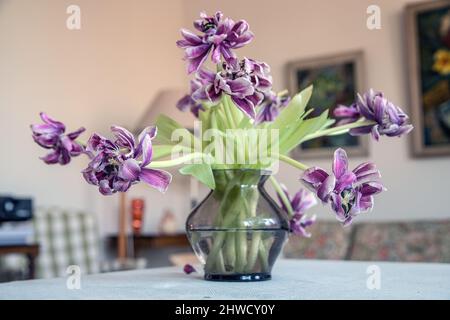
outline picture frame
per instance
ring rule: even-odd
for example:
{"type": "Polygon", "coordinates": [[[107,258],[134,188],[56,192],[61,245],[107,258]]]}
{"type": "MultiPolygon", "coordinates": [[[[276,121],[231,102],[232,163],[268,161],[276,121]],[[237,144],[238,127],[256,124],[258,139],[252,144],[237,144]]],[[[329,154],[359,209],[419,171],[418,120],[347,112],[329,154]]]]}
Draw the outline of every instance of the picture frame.
{"type": "MultiPolygon", "coordinates": [[[[314,86],[314,91],[308,106],[315,108],[311,116],[316,116],[329,107],[333,108],[340,104],[348,105],[355,101],[358,92],[363,92],[365,88],[364,63],[364,56],[362,51],[358,50],[319,57],[294,61],[287,65],[288,83],[289,92],[298,92],[312,83],[314,86]]],[[[358,157],[363,157],[368,156],[369,152],[368,138],[365,136],[354,137],[348,134],[338,136],[319,138],[307,143],[304,143],[293,150],[291,154],[294,158],[330,158],[337,147],[345,147],[349,156],[358,157]]]]}
{"type": "Polygon", "coordinates": [[[407,65],[408,69],[411,122],[414,126],[411,136],[411,152],[414,157],[429,157],[450,155],[450,68],[450,27],[450,1],[446,0],[408,5],[405,10],[405,20],[407,65]],[[447,56],[447,64],[440,63],[440,52],[447,56]]]}

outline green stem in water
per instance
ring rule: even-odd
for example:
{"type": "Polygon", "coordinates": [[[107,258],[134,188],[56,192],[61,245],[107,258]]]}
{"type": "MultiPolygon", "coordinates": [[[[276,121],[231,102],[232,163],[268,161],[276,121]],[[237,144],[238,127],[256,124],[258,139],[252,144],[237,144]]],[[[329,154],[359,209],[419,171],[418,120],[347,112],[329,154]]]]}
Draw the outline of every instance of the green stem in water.
{"type": "Polygon", "coordinates": [[[235,247],[236,243],[235,236],[236,236],[235,232],[230,232],[226,235],[225,246],[225,255],[226,265],[232,270],[234,270],[236,259],[236,252],[235,247]]]}
{"type": "Polygon", "coordinates": [[[367,126],[375,124],[375,122],[371,120],[361,120],[355,122],[344,125],[331,128],[315,132],[306,136],[302,141],[303,142],[314,139],[320,137],[336,134],[342,134],[347,133],[350,129],[367,126]]]}
{"type": "Polygon", "coordinates": [[[268,252],[266,248],[266,243],[265,245],[264,241],[260,241],[259,252],[259,256],[261,263],[261,269],[264,271],[268,271],[269,267],[268,266],[268,252]]]}

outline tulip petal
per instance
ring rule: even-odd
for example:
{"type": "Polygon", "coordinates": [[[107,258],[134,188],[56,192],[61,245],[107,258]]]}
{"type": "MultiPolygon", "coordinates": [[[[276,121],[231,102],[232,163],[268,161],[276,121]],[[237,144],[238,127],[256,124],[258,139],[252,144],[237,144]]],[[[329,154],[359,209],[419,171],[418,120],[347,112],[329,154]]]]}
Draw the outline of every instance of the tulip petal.
{"type": "Polygon", "coordinates": [[[126,129],[122,127],[118,126],[112,126],[111,129],[112,132],[117,139],[116,142],[120,147],[124,147],[129,149],[130,151],[134,151],[135,147],[135,139],[132,133],[130,132],[126,129]]]}
{"type": "Polygon", "coordinates": [[[152,147],[152,143],[151,139],[149,135],[145,135],[142,141],[142,161],[141,166],[144,167],[148,165],[151,162],[152,158],[152,151],[153,153],[152,147]]]}
{"type": "Polygon", "coordinates": [[[376,165],[372,162],[368,161],[369,162],[365,162],[359,165],[353,170],[352,170],[355,174],[358,178],[358,176],[374,170],[376,169],[376,165]]]}
{"type": "Polygon", "coordinates": [[[306,170],[305,171],[301,179],[302,180],[308,184],[309,184],[315,187],[319,184],[320,184],[329,176],[327,172],[324,170],[318,167],[311,167],[306,170]]]}
{"type": "Polygon", "coordinates": [[[342,192],[345,189],[352,186],[352,184],[356,181],[356,177],[354,173],[349,171],[347,172],[346,172],[338,179],[337,180],[335,188],[335,191],[338,193],[342,192]]]}
{"type": "Polygon", "coordinates": [[[344,149],[340,148],[339,148],[335,151],[334,155],[333,166],[332,170],[337,179],[339,179],[342,175],[348,171],[348,158],[346,153],[344,149]]]}
{"type": "Polygon", "coordinates": [[[333,110],[333,114],[335,117],[342,118],[357,118],[361,115],[360,114],[355,104],[350,105],[352,106],[339,105],[333,110]]]}
{"type": "Polygon", "coordinates": [[[50,124],[60,129],[62,129],[63,133],[65,130],[65,126],[63,123],[52,118],[45,113],[43,112],[41,112],[40,115],[41,118],[45,123],[50,124]]]}
{"type": "Polygon", "coordinates": [[[255,89],[254,88],[249,80],[244,78],[239,78],[234,80],[230,80],[226,82],[229,88],[229,92],[226,93],[233,95],[234,95],[242,99],[246,97],[247,96],[253,95],[255,89]]]}
{"type": "Polygon", "coordinates": [[[235,96],[231,96],[232,100],[238,107],[241,111],[242,111],[248,116],[253,119],[256,117],[255,107],[253,103],[248,99],[241,99],[235,96]]]}
{"type": "Polygon", "coordinates": [[[207,57],[209,53],[210,48],[202,55],[199,56],[193,59],[188,59],[188,67],[187,71],[189,75],[190,74],[195,71],[198,71],[201,65],[203,64],[207,57]]]}
{"type": "Polygon", "coordinates": [[[349,133],[351,134],[349,135],[356,136],[365,135],[372,132],[373,125],[369,125],[371,126],[366,126],[355,128],[350,129],[349,133]]]}
{"type": "Polygon", "coordinates": [[[172,178],[171,174],[165,171],[161,170],[157,170],[153,169],[143,168],[140,173],[139,178],[144,182],[152,186],[158,190],[163,193],[167,190],[168,186],[170,183],[172,178]]]}
{"type": "Polygon", "coordinates": [[[112,195],[114,193],[110,186],[109,185],[109,181],[107,180],[101,180],[99,183],[99,190],[102,195],[112,195]]]}
{"type": "Polygon", "coordinates": [[[190,95],[188,95],[188,94],[184,96],[177,102],[176,107],[181,111],[186,111],[190,108],[191,102],[192,99],[190,95]]]}
{"type": "Polygon", "coordinates": [[[298,192],[301,194],[301,200],[297,208],[298,212],[305,212],[317,204],[317,201],[313,193],[309,192],[306,190],[303,189],[298,192]]]}
{"type": "Polygon", "coordinates": [[[374,201],[373,196],[360,196],[357,202],[357,206],[360,212],[365,212],[373,209],[374,201]]]}
{"type": "Polygon", "coordinates": [[[197,45],[202,43],[202,39],[198,36],[190,31],[186,29],[181,29],[180,31],[182,35],[187,42],[188,43],[193,46],[197,45]]]}
{"type": "Polygon", "coordinates": [[[185,59],[192,60],[198,58],[202,58],[207,56],[211,48],[211,44],[202,44],[200,45],[186,48],[185,51],[185,59]]]}
{"type": "Polygon", "coordinates": [[[126,159],[120,167],[118,174],[119,177],[125,180],[130,181],[136,181],[139,177],[139,175],[141,171],[141,169],[138,163],[135,159],[126,159]]]}
{"type": "Polygon", "coordinates": [[[71,160],[70,154],[69,150],[68,150],[64,148],[60,148],[56,150],[58,150],[60,154],[59,160],[59,164],[64,165],[68,164],[71,160]]]}
{"type": "Polygon", "coordinates": [[[72,140],[74,140],[78,138],[78,136],[86,130],[84,127],[80,127],[79,129],[73,132],[67,134],[68,137],[72,140]]]}
{"type": "Polygon", "coordinates": [[[359,189],[360,193],[361,191],[362,196],[369,196],[380,193],[381,192],[385,189],[384,188],[382,184],[378,182],[366,182],[368,183],[363,183],[359,189]]]}
{"type": "Polygon", "coordinates": [[[130,188],[131,184],[131,182],[130,181],[126,181],[121,179],[115,179],[113,182],[113,190],[121,192],[125,192],[130,188]]]}
{"type": "Polygon", "coordinates": [[[335,189],[336,179],[333,175],[329,175],[323,182],[320,186],[317,191],[317,195],[319,199],[325,202],[327,201],[329,197],[331,192],[335,189]]]}
{"type": "Polygon", "coordinates": [[[144,128],[139,135],[138,138],[139,143],[136,149],[134,154],[134,158],[135,158],[139,157],[142,153],[143,158],[143,162],[140,167],[143,167],[150,163],[152,156],[152,146],[151,141],[157,134],[157,127],[155,126],[149,126],[145,128],[144,128]]]}
{"type": "Polygon", "coordinates": [[[60,154],[59,154],[58,150],[56,150],[52,152],[47,154],[46,156],[39,158],[42,160],[47,164],[54,164],[58,163],[60,154]]]}

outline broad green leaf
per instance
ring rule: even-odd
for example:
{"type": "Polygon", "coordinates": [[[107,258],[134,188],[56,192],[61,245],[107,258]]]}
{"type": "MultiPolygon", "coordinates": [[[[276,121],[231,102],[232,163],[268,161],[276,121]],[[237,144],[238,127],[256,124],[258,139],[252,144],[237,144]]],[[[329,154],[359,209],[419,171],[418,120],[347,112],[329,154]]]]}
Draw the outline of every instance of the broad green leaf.
{"type": "Polygon", "coordinates": [[[201,182],[207,186],[212,189],[215,189],[215,182],[214,177],[211,166],[209,164],[203,163],[201,164],[193,164],[187,165],[183,167],[179,170],[180,173],[184,175],[190,175],[194,177],[201,182]]]}
{"type": "Polygon", "coordinates": [[[325,110],[320,116],[300,121],[297,127],[293,130],[291,135],[287,137],[287,139],[280,141],[279,150],[280,148],[280,153],[285,154],[289,152],[302,142],[302,139],[309,134],[313,133],[317,131],[324,126],[327,121],[328,114],[328,110],[325,110]]]}
{"type": "Polygon", "coordinates": [[[298,120],[294,121],[293,121],[288,125],[279,129],[279,139],[280,143],[287,140],[298,128],[300,125],[309,114],[315,110],[311,108],[306,111],[303,114],[298,120]]]}
{"type": "Polygon", "coordinates": [[[311,85],[300,92],[293,97],[288,105],[281,111],[279,115],[275,120],[268,128],[271,129],[278,129],[290,126],[298,120],[299,120],[304,113],[308,102],[312,94],[313,86],[311,85]]]}
{"type": "Polygon", "coordinates": [[[192,148],[194,147],[194,141],[198,138],[195,138],[193,134],[174,120],[162,114],[157,118],[156,125],[158,129],[158,133],[155,139],[158,143],[163,144],[172,144],[170,145],[180,144],[187,147],[192,148]],[[175,130],[178,130],[180,135],[184,137],[181,141],[172,141],[172,135],[175,130]]]}
{"type": "Polygon", "coordinates": [[[250,128],[251,126],[251,122],[249,117],[248,116],[244,116],[240,122],[239,121],[238,127],[239,129],[243,129],[250,128]]]}
{"type": "Polygon", "coordinates": [[[153,153],[152,154],[152,160],[156,160],[167,156],[171,154],[173,149],[176,146],[170,145],[153,145],[152,148],[153,153]]]}
{"type": "Polygon", "coordinates": [[[211,124],[211,109],[209,108],[204,111],[200,110],[199,113],[199,120],[201,121],[202,129],[203,132],[210,128],[211,124]]]}
{"type": "Polygon", "coordinates": [[[330,119],[332,118],[328,119],[327,120],[325,123],[319,130],[324,130],[330,127],[335,124],[336,120],[334,119],[330,119]]]}
{"type": "Polygon", "coordinates": [[[228,128],[227,122],[226,121],[226,117],[222,109],[218,108],[216,108],[214,113],[216,117],[217,129],[225,133],[228,128]]]}

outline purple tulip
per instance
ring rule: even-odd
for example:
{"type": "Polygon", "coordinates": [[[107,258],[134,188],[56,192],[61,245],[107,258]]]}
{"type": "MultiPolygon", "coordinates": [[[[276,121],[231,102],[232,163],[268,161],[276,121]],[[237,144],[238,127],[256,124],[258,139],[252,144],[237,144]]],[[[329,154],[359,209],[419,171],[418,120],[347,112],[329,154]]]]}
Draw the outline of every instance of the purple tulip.
{"type": "Polygon", "coordinates": [[[288,95],[282,95],[280,96],[271,90],[265,97],[258,110],[255,123],[258,124],[265,122],[270,122],[274,121],[279,114],[281,109],[288,105],[290,98],[288,95]]]}
{"type": "Polygon", "coordinates": [[[201,68],[197,73],[197,80],[202,86],[193,92],[192,97],[195,101],[207,101],[213,103],[218,103],[223,93],[230,95],[232,100],[245,114],[254,119],[256,116],[256,107],[264,100],[264,95],[270,92],[272,83],[272,79],[269,74],[270,68],[265,63],[249,59],[245,59],[241,61],[234,60],[230,63],[224,62],[222,70],[216,73],[201,68]]]}
{"type": "Polygon", "coordinates": [[[151,140],[156,136],[157,131],[156,127],[146,127],[140,134],[137,143],[133,135],[128,130],[114,125],[111,129],[116,139],[112,141],[95,133],[90,137],[87,147],[87,151],[93,154],[93,158],[87,167],[83,172],[83,176],[88,183],[98,186],[100,192],[104,195],[110,195],[116,192],[126,192],[132,185],[142,181],[162,192],[165,192],[171,180],[171,175],[167,172],[160,170],[151,169],[145,167],[151,162],[152,156],[152,144],[151,140]]]}
{"type": "Polygon", "coordinates": [[[332,171],[331,175],[321,168],[316,167],[312,167],[306,170],[301,179],[304,184],[310,189],[314,191],[320,200],[324,203],[330,203],[333,210],[335,211],[337,219],[345,226],[351,224],[354,217],[360,213],[372,209],[373,205],[373,196],[379,193],[385,189],[379,181],[380,173],[372,162],[367,162],[358,166],[352,171],[348,171],[348,160],[346,152],[340,148],[335,151],[332,171]]]}
{"type": "Polygon", "coordinates": [[[202,86],[200,82],[196,80],[191,80],[190,93],[191,94],[187,94],[180,99],[177,104],[177,108],[182,111],[186,111],[189,109],[193,115],[197,118],[198,118],[199,114],[200,111],[204,111],[204,109],[201,103],[197,101],[192,98],[192,94],[198,89],[202,86]]]}
{"type": "Polygon", "coordinates": [[[250,42],[253,37],[253,33],[249,30],[249,26],[247,22],[243,20],[236,22],[229,18],[224,18],[222,13],[219,11],[213,16],[209,16],[205,13],[200,14],[201,19],[194,21],[194,27],[203,34],[197,35],[186,29],[182,29],[181,33],[184,39],[177,41],[177,46],[185,50],[185,58],[188,62],[188,74],[198,70],[211,52],[211,60],[216,64],[220,62],[221,55],[228,62],[237,58],[232,50],[242,47],[250,42]]]}
{"type": "MultiPolygon", "coordinates": [[[[291,198],[285,186],[281,185],[282,189],[288,200],[291,206],[293,213],[292,217],[290,217],[290,229],[292,233],[305,237],[309,237],[312,235],[305,229],[315,223],[316,219],[315,215],[310,218],[306,216],[305,212],[317,204],[317,201],[312,193],[304,189],[301,189],[291,198]]],[[[286,214],[289,214],[289,211],[279,195],[277,193],[280,204],[282,208],[286,214]]]]}
{"type": "Polygon", "coordinates": [[[31,129],[33,133],[32,137],[37,144],[46,149],[52,149],[53,151],[41,158],[46,164],[54,164],[58,163],[62,165],[66,165],[70,162],[71,158],[79,155],[84,152],[84,148],[80,143],[76,142],[77,137],[86,129],[82,127],[71,133],[65,134],[65,125],[62,123],[53,119],[42,111],[40,116],[44,123],[40,124],[31,125],[31,129]]]}
{"type": "Polygon", "coordinates": [[[333,114],[336,118],[340,119],[336,125],[337,126],[343,125],[357,121],[361,116],[358,107],[356,103],[354,103],[349,106],[341,105],[339,105],[334,109],[333,114]]]}
{"type": "Polygon", "coordinates": [[[340,124],[349,123],[355,121],[362,115],[365,119],[375,121],[375,124],[351,129],[349,134],[357,136],[371,133],[373,138],[378,141],[381,135],[385,135],[391,137],[395,136],[399,137],[410,132],[413,128],[413,126],[407,123],[409,118],[400,107],[396,106],[391,102],[385,98],[383,94],[372,89],[371,89],[361,97],[359,94],[357,102],[349,107],[341,106],[335,109],[334,116],[345,119],[340,121],[340,124]]]}

